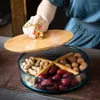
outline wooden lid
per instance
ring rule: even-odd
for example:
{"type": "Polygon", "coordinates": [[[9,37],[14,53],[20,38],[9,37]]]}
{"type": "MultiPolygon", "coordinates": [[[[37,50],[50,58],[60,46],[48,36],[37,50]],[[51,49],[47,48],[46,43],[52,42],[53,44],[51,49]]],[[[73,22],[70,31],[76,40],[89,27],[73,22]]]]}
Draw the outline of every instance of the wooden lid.
{"type": "Polygon", "coordinates": [[[52,48],[63,45],[68,42],[73,38],[73,34],[70,32],[66,30],[48,30],[48,31],[44,33],[44,38],[42,39],[37,39],[37,41],[31,38],[28,38],[30,37],[23,35],[25,34],[19,35],[8,40],[4,43],[4,47],[8,50],[14,52],[32,52],[37,51],[44,50],[52,48]]]}

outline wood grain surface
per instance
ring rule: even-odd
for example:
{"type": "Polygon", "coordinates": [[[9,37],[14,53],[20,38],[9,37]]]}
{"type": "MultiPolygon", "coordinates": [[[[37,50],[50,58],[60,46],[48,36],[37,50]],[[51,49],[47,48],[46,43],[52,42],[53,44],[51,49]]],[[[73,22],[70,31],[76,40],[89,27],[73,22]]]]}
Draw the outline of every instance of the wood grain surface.
{"type": "Polygon", "coordinates": [[[48,31],[44,33],[44,37],[43,39],[39,39],[35,40],[31,38],[28,38],[30,37],[23,35],[25,34],[19,35],[17,36],[12,38],[5,42],[4,46],[7,50],[15,52],[32,52],[36,51],[45,50],[59,46],[63,45],[68,42],[73,38],[73,34],[70,32],[66,30],[48,30],[48,31]]]}

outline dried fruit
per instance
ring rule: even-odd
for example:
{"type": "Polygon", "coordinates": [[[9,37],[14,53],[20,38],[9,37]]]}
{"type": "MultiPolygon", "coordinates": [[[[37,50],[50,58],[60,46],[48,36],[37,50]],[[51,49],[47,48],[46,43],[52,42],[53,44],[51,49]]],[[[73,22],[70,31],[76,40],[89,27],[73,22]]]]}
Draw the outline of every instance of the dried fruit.
{"type": "Polygon", "coordinates": [[[59,81],[61,78],[62,77],[58,74],[57,74],[51,78],[55,81],[59,81]]]}
{"type": "Polygon", "coordinates": [[[40,74],[38,77],[43,79],[48,77],[47,73],[43,73],[45,74],[40,74]]]}
{"type": "Polygon", "coordinates": [[[56,72],[58,68],[55,66],[51,66],[49,70],[48,69],[48,74],[52,74],[56,73],[56,72]]]}
{"type": "Polygon", "coordinates": [[[66,72],[60,69],[58,69],[57,72],[57,74],[62,75],[66,72]]]}
{"type": "Polygon", "coordinates": [[[36,83],[34,87],[40,89],[44,89],[46,88],[39,83],[37,83],[37,85],[36,83]]]}
{"type": "Polygon", "coordinates": [[[62,85],[67,86],[70,84],[71,79],[69,78],[65,78],[61,80],[62,85]]]}
{"type": "Polygon", "coordinates": [[[63,74],[63,78],[67,78],[73,76],[73,74],[68,72],[68,73],[63,74]]]}
{"type": "Polygon", "coordinates": [[[58,87],[54,82],[53,85],[49,87],[46,87],[46,89],[51,91],[56,90],[57,90],[58,87]]]}
{"type": "Polygon", "coordinates": [[[67,86],[59,85],[59,90],[67,90],[69,88],[67,86]]]}
{"type": "Polygon", "coordinates": [[[71,86],[75,86],[79,84],[79,83],[76,79],[72,79],[71,82],[71,86]]]}
{"type": "Polygon", "coordinates": [[[52,86],[53,84],[51,80],[49,79],[44,79],[41,83],[42,86],[52,86]]]}

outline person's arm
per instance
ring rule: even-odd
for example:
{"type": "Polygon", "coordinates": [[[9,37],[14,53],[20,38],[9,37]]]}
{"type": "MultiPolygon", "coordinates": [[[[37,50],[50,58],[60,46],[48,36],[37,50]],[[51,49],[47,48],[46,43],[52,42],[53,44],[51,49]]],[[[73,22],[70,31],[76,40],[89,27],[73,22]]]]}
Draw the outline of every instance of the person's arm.
{"type": "MultiPolygon", "coordinates": [[[[37,11],[36,15],[31,17],[30,20],[26,23],[27,25],[29,21],[30,24],[35,24],[33,25],[37,24],[39,27],[39,31],[40,30],[43,32],[47,31],[47,30],[49,26],[49,25],[53,19],[56,11],[57,7],[52,4],[51,3],[49,0],[42,0],[42,1],[39,5],[37,9],[37,11]],[[41,26],[38,24],[36,23],[40,23],[38,22],[42,20],[43,22],[41,25],[41,26]]],[[[26,28],[24,27],[23,26],[23,31],[25,35],[27,35],[31,38],[35,39],[36,37],[34,32],[35,28],[31,26],[31,27],[26,28]]]]}
{"type": "Polygon", "coordinates": [[[42,16],[44,20],[45,20],[50,24],[54,17],[57,7],[52,4],[51,4],[49,0],[42,0],[42,1],[38,7],[37,12],[37,14],[42,16]]]}

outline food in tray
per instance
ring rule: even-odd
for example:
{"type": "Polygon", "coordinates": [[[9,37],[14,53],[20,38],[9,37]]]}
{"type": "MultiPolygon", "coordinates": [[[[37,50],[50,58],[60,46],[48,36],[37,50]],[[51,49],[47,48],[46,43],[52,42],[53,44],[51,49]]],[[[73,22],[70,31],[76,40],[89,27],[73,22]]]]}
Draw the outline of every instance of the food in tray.
{"type": "Polygon", "coordinates": [[[57,62],[65,65],[78,72],[83,71],[88,67],[86,66],[88,66],[86,62],[80,53],[70,53],[66,54],[60,57],[53,62],[57,62]]]}
{"type": "Polygon", "coordinates": [[[42,30],[39,30],[37,26],[41,26],[43,22],[43,20],[41,20],[36,24],[32,24],[28,21],[24,26],[24,28],[33,27],[34,27],[34,32],[37,40],[38,39],[42,39],[43,38],[43,34],[42,30]]]}
{"type": "Polygon", "coordinates": [[[80,73],[83,72],[87,67],[88,66],[86,62],[80,53],[74,53],[70,52],[72,53],[68,53],[60,57],[53,61],[43,58],[35,57],[28,57],[22,62],[20,62],[21,69],[23,70],[26,74],[22,74],[22,78],[27,85],[31,87],[39,89],[52,91],[53,90],[64,90],[69,89],[69,88],[77,85],[83,81],[86,77],[86,73],[80,73]],[[31,74],[30,75],[26,75],[28,74],[26,73],[31,74]]]}
{"type": "Polygon", "coordinates": [[[36,57],[28,57],[30,58],[26,58],[23,62],[20,62],[20,65],[23,71],[25,71],[25,72],[30,74],[34,76],[38,73],[49,64],[52,62],[53,61],[51,61],[47,59],[36,57]]]}
{"type": "Polygon", "coordinates": [[[39,89],[50,90],[48,91],[59,90],[65,90],[69,88],[78,84],[79,84],[79,82],[76,77],[73,76],[79,73],[77,73],[77,72],[73,70],[68,67],[65,67],[61,64],[57,64],[55,63],[54,65],[50,64],[52,65],[45,68],[48,70],[41,72],[43,73],[39,74],[37,80],[36,79],[34,87],[39,89]]]}

